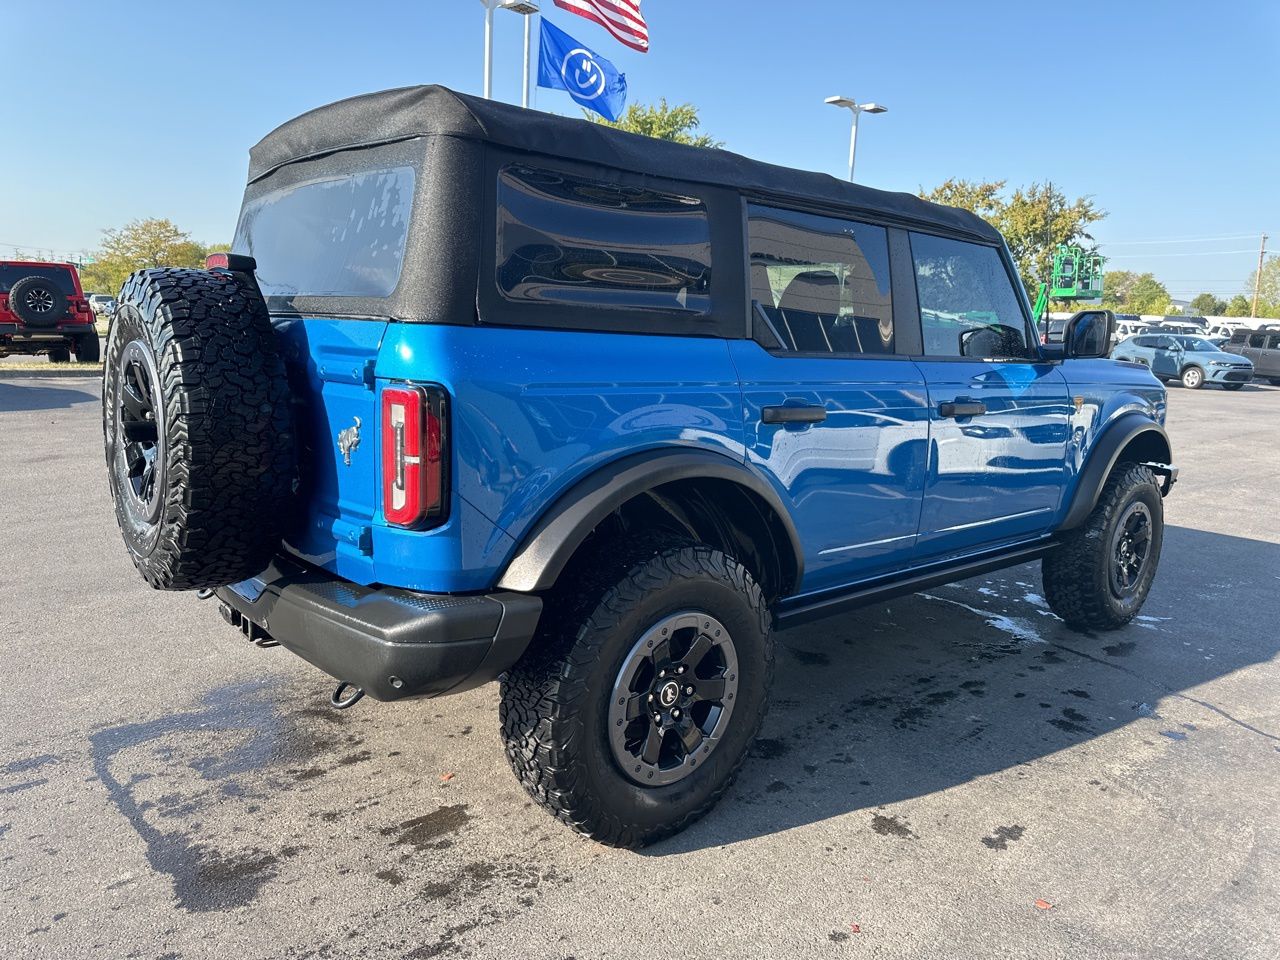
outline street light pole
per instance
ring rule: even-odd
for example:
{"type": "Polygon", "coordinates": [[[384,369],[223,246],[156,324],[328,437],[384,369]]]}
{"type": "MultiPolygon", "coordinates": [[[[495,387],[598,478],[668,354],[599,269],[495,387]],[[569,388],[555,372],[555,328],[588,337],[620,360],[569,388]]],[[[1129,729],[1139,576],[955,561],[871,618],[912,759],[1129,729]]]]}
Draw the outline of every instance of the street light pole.
{"type": "Polygon", "coordinates": [[[498,5],[502,8],[519,14],[524,17],[524,52],[522,94],[522,107],[529,108],[530,84],[531,37],[532,18],[540,12],[537,4],[531,0],[502,0],[498,5]]]}
{"type": "Polygon", "coordinates": [[[493,24],[493,12],[497,0],[481,0],[485,7],[485,37],[484,60],[483,95],[485,99],[491,99],[492,89],[493,24]]]}
{"type": "Polygon", "coordinates": [[[848,179],[852,183],[854,175],[858,126],[860,114],[864,112],[875,114],[887,112],[887,108],[875,102],[860,104],[851,98],[836,96],[826,98],[825,102],[834,106],[849,109],[852,114],[848,169],[848,179]]]}

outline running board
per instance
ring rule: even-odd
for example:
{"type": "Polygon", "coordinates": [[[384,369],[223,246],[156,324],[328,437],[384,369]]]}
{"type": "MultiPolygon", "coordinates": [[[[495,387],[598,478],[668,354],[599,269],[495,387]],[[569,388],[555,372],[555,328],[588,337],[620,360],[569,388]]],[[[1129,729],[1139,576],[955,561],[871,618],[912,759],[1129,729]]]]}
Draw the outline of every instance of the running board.
{"type": "Polygon", "coordinates": [[[905,578],[882,578],[837,591],[828,591],[821,594],[790,598],[781,602],[776,611],[776,623],[779,628],[785,628],[834,615],[897,597],[914,593],[936,586],[961,580],[988,572],[1040,559],[1058,545],[1053,541],[1045,541],[997,554],[987,554],[944,566],[935,565],[905,578]]]}

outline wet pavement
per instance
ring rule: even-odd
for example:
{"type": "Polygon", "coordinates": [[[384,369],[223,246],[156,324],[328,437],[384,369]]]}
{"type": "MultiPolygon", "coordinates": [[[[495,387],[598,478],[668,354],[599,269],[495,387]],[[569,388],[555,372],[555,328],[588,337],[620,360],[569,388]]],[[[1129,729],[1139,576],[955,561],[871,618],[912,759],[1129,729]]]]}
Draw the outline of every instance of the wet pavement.
{"type": "Polygon", "coordinates": [[[1280,598],[1278,389],[1170,391],[1170,430],[1183,478],[1169,502],[1163,565],[1143,617],[1121,632],[1085,636],[1068,630],[1046,610],[1036,567],[1020,567],[782,633],[771,715],[738,784],[710,816],[679,836],[642,852],[615,851],[577,838],[529,803],[508,769],[497,734],[495,686],[444,700],[330,710],[328,679],[284,651],[255,649],[223,624],[211,603],[149,590],[132,571],[115,531],[102,470],[96,389],[92,381],[1,380],[0,385],[0,666],[5,680],[0,708],[0,929],[21,958],[396,957],[1050,957],[1267,958],[1280,956],[1280,598]]]}

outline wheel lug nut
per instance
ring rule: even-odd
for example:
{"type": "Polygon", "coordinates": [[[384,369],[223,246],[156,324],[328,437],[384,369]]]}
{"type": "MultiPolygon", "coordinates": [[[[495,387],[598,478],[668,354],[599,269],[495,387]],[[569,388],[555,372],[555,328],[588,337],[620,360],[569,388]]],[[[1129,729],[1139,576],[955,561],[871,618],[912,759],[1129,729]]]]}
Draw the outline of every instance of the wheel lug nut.
{"type": "Polygon", "coordinates": [[[694,692],[694,687],[691,685],[686,686],[684,691],[686,695],[692,695],[694,692]]]}
{"type": "Polygon", "coordinates": [[[654,698],[654,694],[650,693],[647,698],[648,702],[653,702],[654,698]]]}
{"type": "Polygon", "coordinates": [[[665,678],[666,676],[666,670],[665,669],[661,670],[660,670],[658,674],[659,678],[665,678]]]}
{"type": "Polygon", "coordinates": [[[682,665],[678,667],[676,672],[679,674],[683,674],[686,669],[686,665],[682,665]]]}
{"type": "Polygon", "coordinates": [[[672,712],[672,717],[678,719],[682,712],[678,709],[674,709],[672,712]]]}

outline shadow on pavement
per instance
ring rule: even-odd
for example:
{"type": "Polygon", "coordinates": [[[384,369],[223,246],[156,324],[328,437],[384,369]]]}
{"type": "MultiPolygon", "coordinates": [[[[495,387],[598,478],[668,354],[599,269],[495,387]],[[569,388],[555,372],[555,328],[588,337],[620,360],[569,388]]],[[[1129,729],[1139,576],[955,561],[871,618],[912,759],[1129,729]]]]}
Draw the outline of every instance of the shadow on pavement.
{"type": "Polygon", "coordinates": [[[0,380],[0,413],[62,409],[85,403],[99,403],[99,385],[97,379],[87,374],[85,380],[77,382],[75,386],[55,386],[47,380],[18,381],[0,380]]]}
{"type": "Polygon", "coordinates": [[[1280,731],[1260,730],[1190,691],[1249,665],[1270,660],[1280,652],[1280,632],[1258,628],[1256,617],[1280,586],[1280,545],[1168,526],[1160,574],[1141,618],[1121,631],[1093,634],[1074,633],[1049,613],[1042,599],[1038,565],[1018,567],[779,634],[771,715],[737,784],[715,810],[687,831],[642,853],[661,856],[732,843],[866,809],[876,831],[910,838],[911,825],[873,814],[878,806],[930,794],[1079,745],[1137,721],[1149,722],[1151,739],[1195,737],[1195,731],[1161,719],[1159,703],[1172,697],[1191,701],[1263,739],[1267,751],[1280,750],[1280,731]]]}

